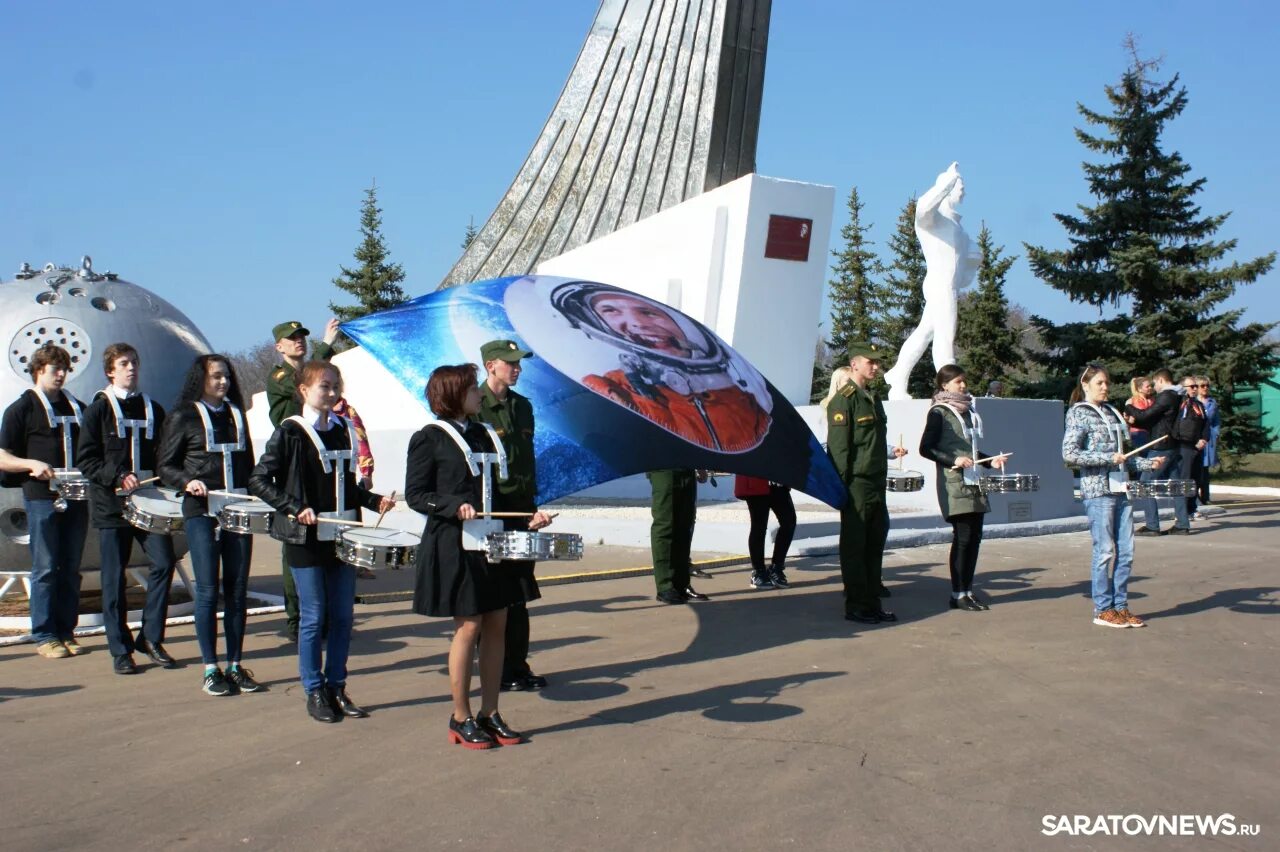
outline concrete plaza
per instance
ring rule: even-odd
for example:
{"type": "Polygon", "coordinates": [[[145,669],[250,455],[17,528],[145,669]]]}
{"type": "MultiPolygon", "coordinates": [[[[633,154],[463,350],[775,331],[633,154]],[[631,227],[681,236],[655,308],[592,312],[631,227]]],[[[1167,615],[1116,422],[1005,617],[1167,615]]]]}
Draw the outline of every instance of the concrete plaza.
{"type": "MultiPolygon", "coordinates": [[[[533,609],[534,668],[552,681],[545,692],[503,695],[503,715],[532,738],[527,744],[479,753],[446,744],[448,623],[413,616],[404,602],[358,606],[348,691],[374,711],[372,718],[322,726],[306,717],[292,646],[279,636],[282,615],[251,619],[245,661],[271,691],[219,700],[204,695],[193,627],[174,625],[165,644],[185,668],[115,677],[102,636],[86,639],[88,654],[72,660],[44,661],[27,645],[0,648],[0,727],[4,743],[2,846],[7,850],[122,849],[975,849],[1275,849],[1280,759],[1280,580],[1276,568],[1280,509],[1275,501],[1236,505],[1188,538],[1140,539],[1130,606],[1151,623],[1141,631],[1092,627],[1088,594],[1089,537],[1084,532],[986,542],[978,572],[991,612],[948,611],[944,544],[894,551],[885,562],[899,624],[865,627],[843,621],[836,559],[814,558],[794,563],[788,592],[749,592],[745,567],[726,568],[695,584],[712,602],[678,607],[658,605],[648,577],[549,586],[533,609]],[[1261,827],[1262,837],[1045,837],[1044,815],[1225,814],[1261,827]]],[[[361,592],[408,587],[406,574],[360,583],[361,592]]],[[[274,553],[263,547],[255,559],[260,583],[270,583],[274,553]]]]}

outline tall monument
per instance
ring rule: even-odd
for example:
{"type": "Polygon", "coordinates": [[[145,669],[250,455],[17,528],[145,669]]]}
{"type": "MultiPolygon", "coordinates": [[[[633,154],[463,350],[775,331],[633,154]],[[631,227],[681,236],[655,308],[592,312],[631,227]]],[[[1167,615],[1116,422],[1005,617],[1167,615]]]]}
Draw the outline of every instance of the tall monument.
{"type": "Polygon", "coordinates": [[[903,344],[893,367],[883,376],[890,387],[889,399],[910,399],[908,384],[911,372],[932,340],[932,359],[935,370],[955,362],[955,337],[957,318],[958,292],[970,285],[981,261],[980,255],[961,223],[961,216],[957,209],[964,196],[964,184],[956,162],[936,178],[934,185],[917,201],[915,227],[926,261],[927,269],[922,288],[925,302],[920,323],[903,344]]]}
{"type": "Polygon", "coordinates": [[[488,278],[533,272],[541,261],[556,257],[754,171],[771,3],[767,0],[603,0],[561,95],[514,181],[476,237],[443,280],[441,288],[488,278]]]}

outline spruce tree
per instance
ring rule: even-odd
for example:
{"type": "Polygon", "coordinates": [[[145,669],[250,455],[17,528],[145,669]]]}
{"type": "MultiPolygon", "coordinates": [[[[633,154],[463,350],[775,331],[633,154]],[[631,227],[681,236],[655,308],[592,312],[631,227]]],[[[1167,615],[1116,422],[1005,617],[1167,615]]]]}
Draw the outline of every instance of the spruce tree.
{"type": "MultiPolygon", "coordinates": [[[[924,307],[923,283],[927,269],[926,260],[915,230],[916,199],[913,195],[906,204],[898,218],[896,228],[888,243],[893,259],[886,276],[887,302],[890,307],[883,325],[885,344],[890,351],[897,352],[910,334],[920,324],[924,307]]],[[[936,369],[927,351],[913,369],[908,384],[908,391],[912,397],[932,397],[936,369]]],[[[886,370],[894,365],[885,363],[886,370]]]]}
{"type": "Polygon", "coordinates": [[[365,191],[366,198],[362,204],[361,225],[362,240],[353,254],[359,266],[353,270],[342,265],[340,275],[331,282],[338,288],[353,295],[357,301],[357,305],[343,306],[331,302],[329,308],[340,321],[346,321],[396,306],[408,300],[408,296],[400,285],[406,276],[400,264],[390,263],[388,250],[381,232],[381,209],[377,206],[376,183],[365,191]]]}
{"type": "Polygon", "coordinates": [[[841,229],[844,248],[830,252],[836,261],[831,266],[833,277],[829,282],[831,310],[831,335],[828,342],[838,357],[846,351],[851,341],[861,340],[885,344],[884,324],[891,307],[889,295],[885,285],[876,281],[874,277],[883,274],[885,268],[871,249],[872,243],[866,236],[872,225],[861,225],[861,212],[864,207],[856,186],[851,189],[847,204],[850,219],[841,229]]]}
{"type": "Polygon", "coordinates": [[[1106,114],[1077,105],[1087,124],[1102,129],[1097,135],[1077,128],[1076,138],[1104,161],[1082,165],[1095,206],[1080,205],[1080,215],[1056,214],[1068,235],[1069,249],[1054,250],[1026,245],[1031,268],[1039,278],[1077,302],[1114,309],[1115,315],[1095,323],[1071,323],[1060,326],[1041,316],[1032,319],[1047,348],[1041,359],[1061,392],[1069,389],[1083,365],[1093,360],[1110,365],[1118,392],[1136,372],[1147,374],[1160,367],[1210,375],[1219,390],[1224,426],[1221,440],[1224,453],[1260,452],[1268,443],[1266,432],[1237,407],[1233,392],[1239,386],[1257,385],[1280,365],[1280,357],[1264,340],[1275,324],[1241,323],[1243,310],[1221,310],[1238,286],[1252,283],[1274,265],[1275,252],[1244,262],[1226,262],[1237,241],[1213,239],[1230,214],[1203,215],[1193,199],[1206,183],[1205,178],[1187,179],[1191,169],[1178,152],[1165,152],[1160,145],[1162,131],[1187,107],[1188,97],[1176,74],[1166,83],[1151,78],[1159,63],[1140,59],[1131,38],[1126,43],[1133,59],[1117,85],[1104,87],[1112,111],[1106,114]]]}
{"type": "Polygon", "coordinates": [[[981,262],[977,275],[977,288],[960,301],[957,328],[957,348],[960,353],[960,365],[965,369],[971,393],[981,395],[991,381],[1000,380],[1007,382],[1022,361],[1018,346],[1019,334],[1010,324],[1008,302],[1004,292],[1005,278],[1017,256],[1003,257],[1003,247],[994,246],[990,231],[984,223],[977,239],[981,262]]]}
{"type": "Polygon", "coordinates": [[[478,235],[479,231],[474,224],[473,218],[469,222],[464,232],[464,238],[461,244],[461,248],[465,250],[472,244],[478,235]]]}

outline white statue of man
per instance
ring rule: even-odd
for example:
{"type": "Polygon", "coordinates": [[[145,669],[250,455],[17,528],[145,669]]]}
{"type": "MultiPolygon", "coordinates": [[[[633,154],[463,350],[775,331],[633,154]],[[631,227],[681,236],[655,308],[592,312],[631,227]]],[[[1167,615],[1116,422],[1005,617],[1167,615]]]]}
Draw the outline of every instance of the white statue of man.
{"type": "Polygon", "coordinates": [[[982,258],[961,224],[961,215],[956,209],[963,199],[965,185],[954,161],[946,171],[940,174],[932,187],[917,202],[915,228],[928,266],[922,287],[925,302],[920,323],[903,344],[893,368],[885,374],[885,380],[890,387],[889,399],[911,399],[907,387],[911,372],[932,339],[932,358],[935,369],[955,362],[954,344],[957,318],[957,299],[959,291],[970,285],[982,258]]]}

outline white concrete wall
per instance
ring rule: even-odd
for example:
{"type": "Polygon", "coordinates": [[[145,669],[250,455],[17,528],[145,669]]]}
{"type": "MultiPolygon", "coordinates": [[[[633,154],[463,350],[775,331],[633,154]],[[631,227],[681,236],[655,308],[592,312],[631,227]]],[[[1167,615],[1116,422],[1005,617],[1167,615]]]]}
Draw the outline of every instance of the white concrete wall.
{"type": "Polygon", "coordinates": [[[751,174],[538,265],[537,272],[600,281],[629,289],[666,303],[704,323],[749,360],[794,404],[808,402],[814,353],[819,333],[835,189],[751,174]],[[808,262],[777,260],[763,256],[770,214],[813,219],[808,262]]]}

